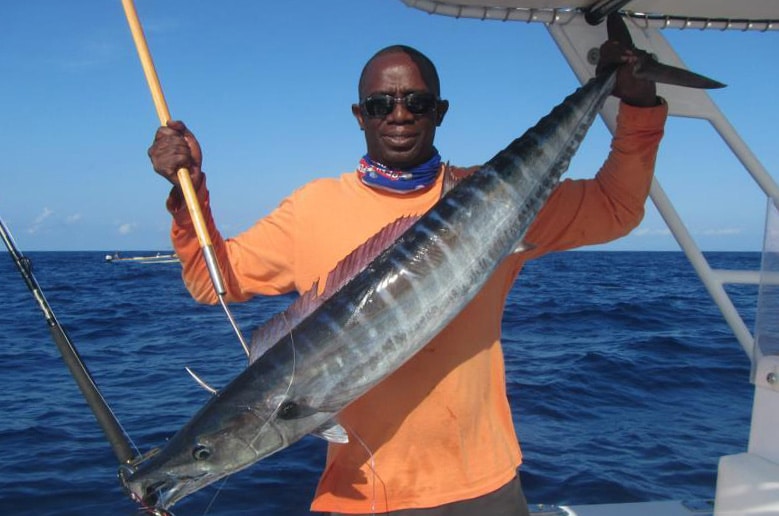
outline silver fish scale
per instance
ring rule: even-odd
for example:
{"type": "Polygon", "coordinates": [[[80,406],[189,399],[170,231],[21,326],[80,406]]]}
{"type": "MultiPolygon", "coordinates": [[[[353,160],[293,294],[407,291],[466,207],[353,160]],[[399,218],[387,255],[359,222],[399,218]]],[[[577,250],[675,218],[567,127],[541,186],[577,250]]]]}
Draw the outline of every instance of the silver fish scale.
{"type": "Polygon", "coordinates": [[[515,249],[535,216],[557,183],[595,116],[613,82],[604,80],[589,84],[568,98],[522,137],[513,142],[480,170],[459,184],[413,226],[390,248],[291,333],[299,335],[309,334],[321,337],[297,342],[297,350],[302,359],[301,370],[308,373],[297,375],[289,396],[329,415],[339,410],[403,364],[436,335],[473,298],[502,259],[515,249]],[[325,341],[320,326],[324,319],[328,330],[325,341]]]}

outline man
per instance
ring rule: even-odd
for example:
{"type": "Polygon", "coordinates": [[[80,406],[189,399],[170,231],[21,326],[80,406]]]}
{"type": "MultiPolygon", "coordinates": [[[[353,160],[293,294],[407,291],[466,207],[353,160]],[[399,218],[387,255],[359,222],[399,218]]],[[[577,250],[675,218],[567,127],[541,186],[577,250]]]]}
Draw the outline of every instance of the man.
{"type": "MultiPolygon", "coordinates": [[[[615,94],[622,99],[617,131],[608,160],[593,180],[562,181],[525,235],[533,250],[505,259],[473,301],[416,356],[338,416],[350,435],[350,443],[329,445],[326,465],[311,510],[337,514],[522,515],[528,512],[517,473],[521,456],[506,395],[500,329],[504,301],[525,260],[550,252],[609,241],[628,233],[642,218],[667,109],[655,94],[654,83],[634,79],[627,70],[621,70],[615,94]]],[[[367,62],[359,81],[359,102],[351,109],[366,139],[367,152],[356,170],[336,178],[315,180],[294,192],[269,215],[235,238],[223,240],[213,222],[198,143],[179,121],[159,129],[149,153],[156,171],[174,183],[167,205],[174,218],[171,240],[183,264],[183,278],[193,297],[202,302],[217,301],[175,176],[178,167],[189,167],[225,279],[228,301],[243,301],[257,294],[268,295],[307,291],[349,253],[389,223],[402,216],[421,215],[440,198],[444,174],[463,175],[473,171],[441,164],[434,142],[436,128],[442,123],[449,104],[440,98],[439,78],[430,59],[410,47],[394,46],[379,51],[367,62]]],[[[601,53],[611,62],[630,62],[634,56],[608,43],[601,53]]]]}

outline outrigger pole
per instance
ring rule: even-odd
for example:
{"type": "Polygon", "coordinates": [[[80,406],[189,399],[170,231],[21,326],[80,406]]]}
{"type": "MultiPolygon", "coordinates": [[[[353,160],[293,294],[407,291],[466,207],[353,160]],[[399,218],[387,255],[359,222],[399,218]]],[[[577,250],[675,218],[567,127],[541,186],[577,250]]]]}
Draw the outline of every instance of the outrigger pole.
{"type": "Polygon", "coordinates": [[[22,255],[16,246],[10,233],[0,218],[0,235],[26,284],[36,300],[45,318],[53,339],[66,365],[77,384],[90,408],[95,416],[120,463],[125,465],[133,460],[134,455],[130,441],[127,435],[100,392],[92,377],[63,328],[59,323],[44,296],[37,281],[32,272],[31,261],[22,255]]]}
{"type": "MultiPolygon", "coordinates": [[[[215,291],[222,307],[247,356],[249,356],[249,349],[224,299],[226,291],[216,256],[189,173],[187,168],[182,167],[176,173],[198,238],[206,265],[215,291]]],[[[171,118],[160,83],[133,0],[122,0],[123,7],[159,119],[161,125],[165,126],[171,118]]]]}

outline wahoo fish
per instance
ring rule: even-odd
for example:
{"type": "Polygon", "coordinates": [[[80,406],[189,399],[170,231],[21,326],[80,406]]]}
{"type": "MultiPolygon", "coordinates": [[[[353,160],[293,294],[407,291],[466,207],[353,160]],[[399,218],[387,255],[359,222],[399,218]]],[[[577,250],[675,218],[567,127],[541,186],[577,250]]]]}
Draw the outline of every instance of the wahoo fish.
{"type": "Polygon", "coordinates": [[[318,295],[316,286],[254,335],[249,366],[215,395],[157,453],[120,469],[120,478],[128,494],[151,514],[166,515],[168,508],[186,496],[288,446],[310,433],[342,443],[349,437],[337,421],[338,412],[413,357],[471,301],[506,255],[524,250],[523,237],[558,182],[616,81],[616,71],[601,73],[570,96],[478,170],[451,188],[429,211],[417,220],[400,219],[344,260],[328,278],[324,293],[318,295]]]}
{"type": "MultiPolygon", "coordinates": [[[[260,355],[257,335],[253,338],[251,364],[213,398],[157,453],[134,469],[123,470],[121,479],[132,498],[159,514],[183,497],[280,450],[308,434],[317,433],[337,442],[346,435],[335,420],[339,411],[407,361],[449,323],[479,291],[503,258],[522,247],[522,237],[554,188],[616,79],[613,73],[590,81],[477,171],[457,184],[392,244],[337,291],[299,322],[294,305],[308,303],[315,294],[306,294],[268,325],[279,328],[288,319],[289,330],[260,355]]],[[[403,225],[403,219],[384,230],[390,232],[403,225]]]]}

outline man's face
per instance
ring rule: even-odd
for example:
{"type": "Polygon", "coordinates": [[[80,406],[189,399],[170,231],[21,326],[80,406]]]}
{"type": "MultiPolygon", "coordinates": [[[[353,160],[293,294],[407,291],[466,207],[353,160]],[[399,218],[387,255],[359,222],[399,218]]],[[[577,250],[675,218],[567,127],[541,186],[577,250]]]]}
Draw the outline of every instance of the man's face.
{"type": "MultiPolygon", "coordinates": [[[[424,114],[412,114],[403,102],[396,102],[391,112],[383,117],[368,117],[357,104],[352,106],[352,111],[365,135],[368,155],[374,160],[392,168],[407,169],[425,162],[434,154],[433,145],[436,127],[440,124],[448,107],[446,101],[441,101],[432,112],[424,114]]],[[[360,92],[361,100],[369,96],[379,94],[387,94],[393,97],[403,97],[410,93],[434,93],[425,81],[416,63],[405,53],[397,52],[380,56],[370,63],[364,77],[363,87],[360,92]]]]}

